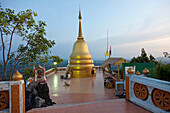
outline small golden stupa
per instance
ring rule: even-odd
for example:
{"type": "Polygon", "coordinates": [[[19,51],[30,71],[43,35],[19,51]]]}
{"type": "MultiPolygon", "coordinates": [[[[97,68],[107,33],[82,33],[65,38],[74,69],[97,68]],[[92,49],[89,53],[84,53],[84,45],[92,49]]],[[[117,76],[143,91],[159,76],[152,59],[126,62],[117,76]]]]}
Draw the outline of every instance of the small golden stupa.
{"type": "Polygon", "coordinates": [[[72,52],[70,56],[70,58],[69,62],[68,67],[71,72],[71,78],[85,78],[90,77],[92,76],[91,71],[91,70],[94,66],[93,61],[91,58],[91,54],[89,52],[88,46],[83,37],[82,34],[81,19],[82,19],[81,14],[80,8],[79,10],[79,17],[78,15],[79,21],[79,31],[77,40],[74,44],[72,52]]]}

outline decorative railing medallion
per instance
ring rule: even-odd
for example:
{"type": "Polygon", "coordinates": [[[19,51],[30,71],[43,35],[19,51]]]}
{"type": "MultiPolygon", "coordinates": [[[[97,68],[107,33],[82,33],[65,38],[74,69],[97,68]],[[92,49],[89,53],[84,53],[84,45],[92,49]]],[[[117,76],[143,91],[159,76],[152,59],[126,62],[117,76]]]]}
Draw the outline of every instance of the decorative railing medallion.
{"type": "Polygon", "coordinates": [[[136,97],[142,100],[147,100],[148,96],[148,90],[146,86],[142,84],[136,83],[134,85],[134,93],[136,97]]]}
{"type": "Polygon", "coordinates": [[[155,105],[156,106],[162,109],[168,111],[166,110],[170,110],[170,93],[159,89],[154,89],[152,92],[152,101],[155,105]]]}

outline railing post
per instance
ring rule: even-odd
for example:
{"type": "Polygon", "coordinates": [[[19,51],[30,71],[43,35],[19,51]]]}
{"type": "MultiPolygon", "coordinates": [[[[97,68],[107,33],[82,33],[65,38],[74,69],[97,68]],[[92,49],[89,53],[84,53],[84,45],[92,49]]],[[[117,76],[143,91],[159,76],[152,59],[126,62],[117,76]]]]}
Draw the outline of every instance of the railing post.
{"type": "Polygon", "coordinates": [[[125,78],[126,82],[126,99],[129,100],[130,100],[130,91],[129,87],[130,83],[130,80],[129,80],[132,73],[133,75],[134,71],[131,67],[127,70],[128,73],[125,78]]]}
{"type": "Polygon", "coordinates": [[[129,95],[129,75],[126,75],[125,79],[126,81],[126,99],[129,100],[130,100],[129,95]]]}
{"type": "Polygon", "coordinates": [[[10,81],[9,91],[10,107],[10,113],[25,113],[25,85],[24,80],[19,80],[21,81],[10,81]]]}

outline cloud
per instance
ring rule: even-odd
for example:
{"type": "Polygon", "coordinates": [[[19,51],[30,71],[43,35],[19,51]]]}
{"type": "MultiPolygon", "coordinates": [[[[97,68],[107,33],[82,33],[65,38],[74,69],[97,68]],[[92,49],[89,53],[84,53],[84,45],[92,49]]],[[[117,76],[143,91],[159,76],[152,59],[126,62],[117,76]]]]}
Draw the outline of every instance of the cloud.
{"type": "Polygon", "coordinates": [[[149,40],[139,41],[131,42],[123,44],[112,45],[115,47],[124,47],[133,46],[146,45],[155,45],[153,46],[157,45],[158,47],[158,45],[167,44],[169,45],[170,39],[170,37],[166,37],[168,38],[162,38],[149,40]]]}
{"type": "MultiPolygon", "coordinates": [[[[116,36],[115,35],[109,36],[109,45],[112,45],[113,56],[119,56],[127,58],[131,58],[134,56],[138,56],[140,52],[141,48],[144,48],[149,52],[147,53],[152,54],[156,57],[162,56],[162,52],[166,51],[170,51],[170,44],[169,46],[170,40],[170,16],[165,16],[168,18],[164,18],[158,19],[160,18],[154,19],[155,18],[156,18],[155,14],[152,14],[150,18],[149,16],[144,20],[139,22],[135,22],[128,25],[127,27],[123,28],[122,27],[122,31],[126,31],[127,29],[127,32],[121,32],[123,33],[116,36]]],[[[106,45],[107,41],[106,37],[101,37],[100,39],[96,40],[93,41],[89,43],[89,46],[92,52],[92,56],[95,58],[99,57],[99,56],[104,59],[104,54],[106,50],[106,45]]]]}

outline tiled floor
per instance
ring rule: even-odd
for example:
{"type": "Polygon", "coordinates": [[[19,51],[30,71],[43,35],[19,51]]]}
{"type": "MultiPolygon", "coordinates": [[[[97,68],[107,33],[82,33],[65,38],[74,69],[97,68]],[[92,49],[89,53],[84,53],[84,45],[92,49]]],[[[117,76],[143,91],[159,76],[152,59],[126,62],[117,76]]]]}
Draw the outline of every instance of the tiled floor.
{"type": "Polygon", "coordinates": [[[103,75],[102,71],[97,71],[97,75],[95,77],[85,78],[73,78],[69,80],[66,80],[60,79],[60,75],[64,75],[65,74],[61,72],[53,75],[46,79],[50,90],[50,96],[53,101],[57,103],[55,104],[68,104],[79,103],[83,103],[96,101],[103,100],[115,99],[119,98],[114,95],[115,91],[114,89],[109,89],[104,87],[104,78],[106,75],[103,76],[103,75]],[[65,81],[71,85],[69,86],[64,86],[64,81],[65,81]]]}
{"type": "Polygon", "coordinates": [[[107,75],[103,75],[102,71],[97,71],[97,73],[96,77],[84,78],[73,78],[69,80],[66,80],[60,79],[60,75],[64,75],[64,73],[58,73],[53,75],[46,79],[50,90],[50,96],[53,102],[56,102],[56,105],[51,106],[43,108],[29,110],[28,113],[56,113],[147,113],[148,111],[134,104],[129,102],[124,99],[119,99],[114,95],[115,91],[114,89],[108,89],[104,87],[104,78],[107,75]],[[65,81],[71,85],[69,86],[64,86],[64,81],[65,81]]]}
{"type": "Polygon", "coordinates": [[[28,113],[150,113],[150,112],[134,104],[129,102],[124,99],[116,99],[114,100],[106,100],[102,102],[94,102],[83,104],[66,105],[60,106],[59,104],[58,106],[56,105],[49,107],[42,108],[30,110],[28,113]]]}

